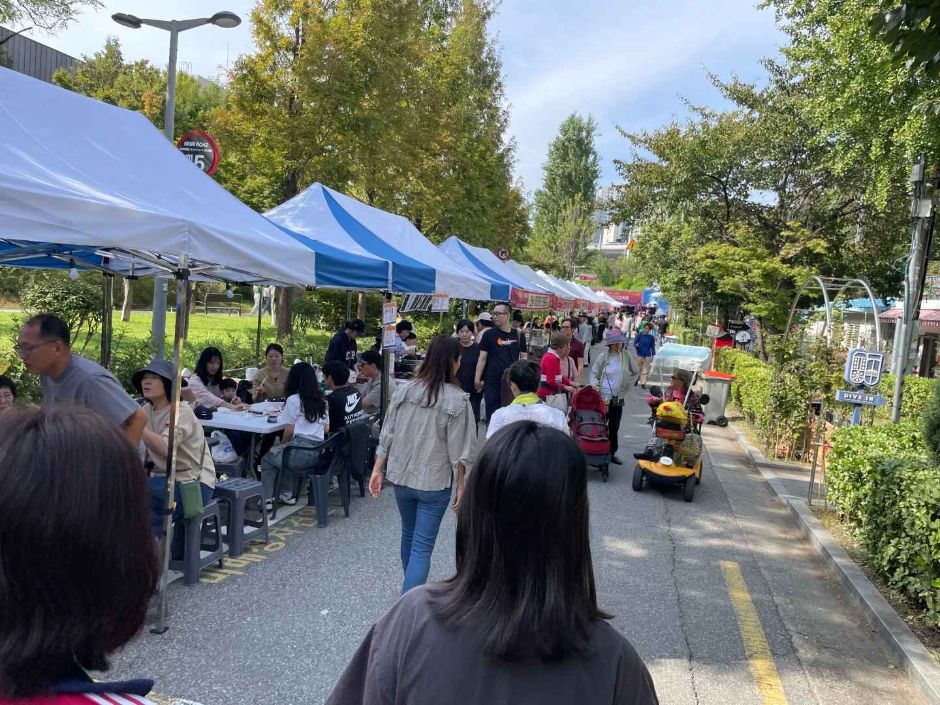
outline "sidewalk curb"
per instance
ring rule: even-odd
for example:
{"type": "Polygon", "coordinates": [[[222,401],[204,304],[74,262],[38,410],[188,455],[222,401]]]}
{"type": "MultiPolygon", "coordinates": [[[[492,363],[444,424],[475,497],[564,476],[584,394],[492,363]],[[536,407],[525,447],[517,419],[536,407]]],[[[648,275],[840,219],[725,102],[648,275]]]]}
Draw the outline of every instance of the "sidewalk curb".
{"type": "Polygon", "coordinates": [[[912,683],[930,705],[940,705],[940,668],[928,651],[858,566],[818,520],[804,498],[795,497],[787,492],[782,482],[766,464],[768,460],[733,425],[729,425],[736,440],[748,455],[779,501],[786,506],[806,536],[845,586],[850,596],[865,613],[889,648],[902,664],[912,683]]]}

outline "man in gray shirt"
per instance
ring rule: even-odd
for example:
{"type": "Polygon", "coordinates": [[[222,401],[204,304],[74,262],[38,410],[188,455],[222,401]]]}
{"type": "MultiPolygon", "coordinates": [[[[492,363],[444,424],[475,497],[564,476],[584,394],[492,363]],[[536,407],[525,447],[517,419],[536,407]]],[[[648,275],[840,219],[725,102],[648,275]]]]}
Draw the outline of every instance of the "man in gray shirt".
{"type": "Polygon", "coordinates": [[[93,362],[71,353],[69,327],[54,314],[39,314],[29,319],[20,330],[15,350],[22,360],[27,371],[40,377],[44,405],[60,404],[89,407],[120,426],[128,439],[135,447],[140,441],[148,416],[125,391],[120,383],[108,370],[93,362]]]}

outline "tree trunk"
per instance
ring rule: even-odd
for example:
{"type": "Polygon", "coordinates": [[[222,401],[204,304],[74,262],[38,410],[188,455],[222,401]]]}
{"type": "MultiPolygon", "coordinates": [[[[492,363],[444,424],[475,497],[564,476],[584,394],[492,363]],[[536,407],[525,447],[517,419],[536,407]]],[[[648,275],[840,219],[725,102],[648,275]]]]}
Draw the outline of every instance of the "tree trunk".
{"type": "Polygon", "coordinates": [[[356,317],[362,320],[366,319],[365,318],[366,304],[366,296],[365,292],[359,292],[357,302],[357,310],[356,317]]]}
{"type": "Polygon", "coordinates": [[[763,333],[763,325],[760,318],[755,317],[755,324],[754,328],[755,336],[755,351],[760,359],[765,362],[769,361],[769,359],[765,349],[763,333]]]}
{"type": "Polygon", "coordinates": [[[123,281],[124,297],[121,312],[121,321],[126,322],[130,321],[131,313],[133,303],[134,281],[136,280],[125,277],[123,281]]]}
{"type": "Polygon", "coordinates": [[[291,307],[293,295],[293,289],[289,287],[277,287],[277,294],[276,318],[277,336],[279,340],[292,335],[292,326],[291,307]]]}

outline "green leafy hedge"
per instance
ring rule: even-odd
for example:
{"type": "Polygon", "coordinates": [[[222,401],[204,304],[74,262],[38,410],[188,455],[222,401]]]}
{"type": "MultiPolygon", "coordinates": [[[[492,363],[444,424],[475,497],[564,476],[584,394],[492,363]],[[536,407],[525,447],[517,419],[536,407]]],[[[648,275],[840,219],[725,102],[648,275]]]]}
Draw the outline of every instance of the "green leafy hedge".
{"type": "Polygon", "coordinates": [[[834,446],[828,457],[826,478],[828,497],[851,524],[857,538],[868,554],[871,566],[879,572],[891,586],[925,609],[929,618],[940,626],[940,472],[928,458],[921,422],[907,421],[899,424],[868,427],[844,427],[833,435],[834,446]]]}
{"type": "MultiPolygon", "coordinates": [[[[918,419],[922,416],[933,393],[940,385],[937,380],[910,375],[905,378],[902,392],[901,419],[918,419]]],[[[883,377],[880,387],[880,392],[886,400],[885,404],[879,407],[877,413],[879,419],[890,420],[894,395],[895,375],[888,374],[883,377]]]]}

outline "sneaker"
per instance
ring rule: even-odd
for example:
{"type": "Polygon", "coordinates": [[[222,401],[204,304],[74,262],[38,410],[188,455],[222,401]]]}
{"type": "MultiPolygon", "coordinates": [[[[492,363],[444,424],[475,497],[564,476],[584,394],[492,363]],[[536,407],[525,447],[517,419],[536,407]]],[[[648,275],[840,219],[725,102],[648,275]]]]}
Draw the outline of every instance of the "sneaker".
{"type": "Polygon", "coordinates": [[[270,512],[274,510],[274,505],[273,500],[269,499],[267,499],[264,504],[266,512],[270,512]]]}
{"type": "Polygon", "coordinates": [[[295,505],[297,501],[293,494],[287,491],[285,491],[280,494],[279,498],[282,503],[288,505],[295,505]]]}

